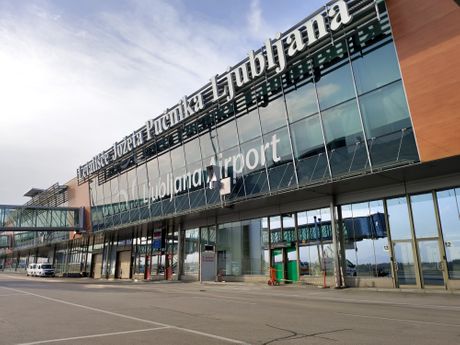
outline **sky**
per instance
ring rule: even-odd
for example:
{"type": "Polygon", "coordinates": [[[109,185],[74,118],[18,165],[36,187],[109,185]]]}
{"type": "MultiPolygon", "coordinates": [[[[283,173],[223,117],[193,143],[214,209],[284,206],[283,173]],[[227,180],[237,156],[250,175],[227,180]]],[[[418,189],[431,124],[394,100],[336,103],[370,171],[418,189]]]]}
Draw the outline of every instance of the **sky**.
{"type": "Polygon", "coordinates": [[[37,1],[0,0],[0,204],[21,204],[27,201],[23,194],[31,188],[47,188],[57,182],[62,184],[76,177],[76,168],[143,125],[146,121],[159,115],[167,108],[173,106],[185,95],[189,95],[206,84],[211,76],[220,74],[246,57],[249,50],[258,50],[267,38],[273,38],[277,32],[285,31],[324,5],[326,0],[127,0],[85,0],[71,1],[59,0],[37,1]]]}

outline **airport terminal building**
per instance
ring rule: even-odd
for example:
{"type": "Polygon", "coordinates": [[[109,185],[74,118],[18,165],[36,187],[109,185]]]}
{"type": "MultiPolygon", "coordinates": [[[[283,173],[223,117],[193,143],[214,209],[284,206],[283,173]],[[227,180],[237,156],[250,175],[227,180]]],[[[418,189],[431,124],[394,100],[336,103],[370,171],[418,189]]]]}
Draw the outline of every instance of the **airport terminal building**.
{"type": "Polygon", "coordinates": [[[460,289],[460,41],[460,7],[454,0],[335,0],[286,31],[267,40],[261,49],[249,52],[246,58],[223,73],[210,78],[210,82],[189,96],[178,95],[178,103],[79,167],[76,179],[68,183],[69,192],[79,191],[71,206],[87,206],[87,233],[60,241],[25,247],[15,246],[0,253],[5,265],[42,259],[54,248],[53,262],[60,267],[63,274],[80,273],[96,278],[249,281],[267,282],[271,273],[280,281],[335,286],[460,289]]]}

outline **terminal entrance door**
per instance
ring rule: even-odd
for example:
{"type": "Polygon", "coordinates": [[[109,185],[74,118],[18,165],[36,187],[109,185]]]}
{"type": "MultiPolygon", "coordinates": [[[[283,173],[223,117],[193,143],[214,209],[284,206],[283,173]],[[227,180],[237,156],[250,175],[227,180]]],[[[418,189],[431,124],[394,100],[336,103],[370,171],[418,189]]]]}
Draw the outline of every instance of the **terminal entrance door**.
{"type": "Polygon", "coordinates": [[[446,257],[444,245],[432,193],[421,194],[395,198],[387,200],[388,218],[392,240],[392,245],[394,261],[395,283],[396,287],[442,288],[447,287],[448,279],[446,257]]]}
{"type": "Polygon", "coordinates": [[[447,287],[447,283],[446,258],[444,252],[444,243],[439,239],[442,237],[436,212],[433,197],[433,193],[426,193],[424,194],[414,195],[410,196],[410,202],[412,214],[416,246],[417,250],[420,275],[421,286],[425,288],[442,288],[447,287]]]}
{"type": "Polygon", "coordinates": [[[444,281],[443,270],[444,266],[442,262],[440,253],[439,248],[439,243],[438,239],[424,239],[422,240],[418,240],[418,249],[420,260],[420,266],[423,283],[424,287],[431,286],[438,286],[442,287],[445,285],[444,281]]]}
{"type": "Polygon", "coordinates": [[[395,267],[396,279],[397,283],[400,287],[407,286],[415,286],[417,282],[416,277],[416,270],[411,239],[406,241],[393,241],[393,250],[395,258],[395,267]]]}

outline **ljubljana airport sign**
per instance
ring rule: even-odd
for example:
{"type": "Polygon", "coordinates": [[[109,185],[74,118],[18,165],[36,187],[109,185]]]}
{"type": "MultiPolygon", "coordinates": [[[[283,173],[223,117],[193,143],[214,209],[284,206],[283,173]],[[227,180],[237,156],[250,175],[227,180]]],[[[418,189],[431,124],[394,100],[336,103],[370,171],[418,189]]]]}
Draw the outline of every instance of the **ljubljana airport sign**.
{"type": "Polygon", "coordinates": [[[176,126],[193,115],[200,112],[215,103],[223,104],[233,100],[238,90],[268,72],[274,71],[277,75],[283,73],[286,69],[288,59],[293,57],[329,34],[339,30],[342,26],[351,22],[353,17],[349,12],[349,8],[344,0],[338,0],[327,6],[325,10],[311,17],[284,35],[277,34],[275,39],[267,39],[264,47],[256,52],[250,51],[247,59],[233,68],[229,68],[227,72],[220,76],[213,76],[210,80],[210,84],[191,96],[184,96],[176,105],[159,116],[146,122],[144,126],[119,142],[114,143],[112,148],[97,155],[91,160],[77,169],[77,176],[79,181],[85,179],[146,143],[159,136],[166,131],[176,126]],[[210,100],[206,104],[204,94],[211,93],[210,100]]]}

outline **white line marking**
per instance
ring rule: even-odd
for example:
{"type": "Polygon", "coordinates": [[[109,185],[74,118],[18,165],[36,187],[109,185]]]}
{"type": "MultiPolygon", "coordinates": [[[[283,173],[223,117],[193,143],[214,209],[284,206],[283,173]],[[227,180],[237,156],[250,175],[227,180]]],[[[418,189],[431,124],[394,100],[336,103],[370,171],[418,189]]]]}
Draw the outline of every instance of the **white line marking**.
{"type": "Polygon", "coordinates": [[[118,317],[132,320],[159,326],[165,327],[199,335],[232,343],[237,344],[242,344],[247,345],[248,343],[239,340],[216,335],[214,334],[203,332],[181,327],[176,326],[153,321],[143,319],[131,316],[96,308],[78,304],[37,294],[17,289],[12,288],[2,287],[5,289],[22,293],[41,298],[47,300],[68,305],[80,308],[98,312],[118,317]]]}
{"type": "Polygon", "coordinates": [[[128,334],[144,332],[148,332],[150,331],[166,329],[171,328],[169,327],[158,327],[156,328],[152,328],[136,330],[126,331],[107,333],[96,334],[83,336],[80,336],[64,338],[53,339],[26,343],[16,344],[19,345],[29,345],[44,344],[56,342],[60,342],[74,340],[93,338],[110,336],[128,334]]]}
{"type": "Polygon", "coordinates": [[[337,314],[345,315],[354,317],[365,318],[377,319],[390,321],[401,322],[415,323],[424,324],[428,324],[442,326],[452,327],[456,327],[456,328],[460,327],[460,324],[445,323],[426,321],[417,320],[405,319],[392,318],[373,316],[348,313],[344,313],[338,312],[337,314]]]}

